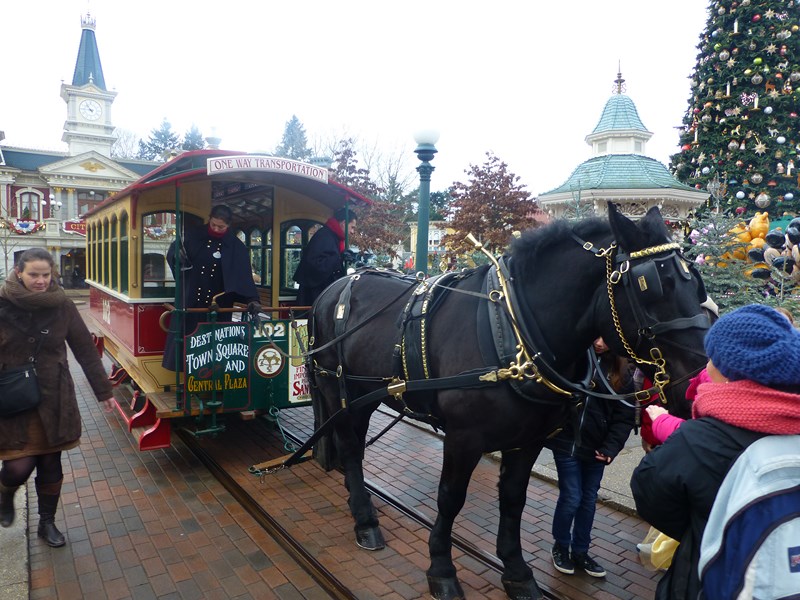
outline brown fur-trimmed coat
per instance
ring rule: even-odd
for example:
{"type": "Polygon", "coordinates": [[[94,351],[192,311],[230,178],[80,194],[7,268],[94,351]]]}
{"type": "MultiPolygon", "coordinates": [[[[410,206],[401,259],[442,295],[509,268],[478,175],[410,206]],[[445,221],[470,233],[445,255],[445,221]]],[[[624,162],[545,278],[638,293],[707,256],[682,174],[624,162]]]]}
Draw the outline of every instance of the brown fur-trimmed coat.
{"type": "MultiPolygon", "coordinates": [[[[81,421],[74,385],[68,366],[66,342],[85,373],[99,402],[111,398],[112,388],[91,336],[75,304],[67,297],[59,306],[29,311],[13,304],[5,298],[0,298],[0,369],[24,364],[33,353],[42,330],[47,330],[37,356],[37,371],[42,399],[36,410],[40,416],[49,445],[54,447],[80,439],[81,421]]],[[[24,450],[29,422],[33,411],[0,419],[0,450],[24,450]]]]}

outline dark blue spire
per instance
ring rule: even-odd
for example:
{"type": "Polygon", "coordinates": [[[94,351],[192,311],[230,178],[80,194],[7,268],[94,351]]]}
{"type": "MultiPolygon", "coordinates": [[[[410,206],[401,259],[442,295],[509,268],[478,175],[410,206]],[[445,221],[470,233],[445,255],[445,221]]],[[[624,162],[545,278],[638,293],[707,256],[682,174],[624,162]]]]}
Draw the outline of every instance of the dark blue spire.
{"type": "Polygon", "coordinates": [[[86,16],[81,18],[82,32],[79,50],[72,83],[73,86],[82,86],[90,82],[105,92],[106,88],[100,58],[95,36],[95,28],[96,20],[87,12],[86,16]]]}

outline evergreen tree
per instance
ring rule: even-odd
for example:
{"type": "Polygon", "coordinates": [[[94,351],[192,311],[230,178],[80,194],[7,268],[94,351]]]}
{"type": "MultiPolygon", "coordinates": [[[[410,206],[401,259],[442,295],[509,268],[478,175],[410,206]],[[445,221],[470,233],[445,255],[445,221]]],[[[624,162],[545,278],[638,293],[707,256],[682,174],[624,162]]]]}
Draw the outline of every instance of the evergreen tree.
{"type": "Polygon", "coordinates": [[[763,262],[753,262],[747,259],[748,242],[742,242],[742,235],[746,230],[745,223],[740,219],[711,212],[705,216],[691,221],[689,226],[691,231],[685,240],[684,256],[695,263],[702,277],[707,293],[719,305],[721,313],[753,303],[782,306],[797,314],[800,307],[797,300],[791,293],[794,284],[790,276],[763,262]]]}
{"type": "Polygon", "coordinates": [[[139,150],[137,158],[148,160],[166,160],[168,153],[177,149],[180,147],[180,140],[179,135],[172,131],[172,127],[168,120],[164,118],[160,126],[152,130],[148,141],[139,140],[139,150]]]}
{"type": "Polygon", "coordinates": [[[196,125],[192,124],[191,128],[185,133],[182,145],[181,144],[182,149],[187,151],[204,149],[206,146],[205,140],[202,134],[196,125]]]}
{"type": "Polygon", "coordinates": [[[448,215],[451,219],[450,227],[456,232],[446,236],[444,241],[449,250],[457,254],[474,251],[473,246],[464,237],[471,232],[487,249],[496,254],[504,251],[514,231],[521,231],[535,226],[534,214],[539,210],[536,201],[519,181],[520,177],[508,171],[508,165],[488,151],[487,160],[482,166],[471,165],[467,173],[469,177],[469,183],[455,182],[452,187],[448,215]]]}
{"type": "Polygon", "coordinates": [[[307,139],[304,127],[295,114],[291,119],[286,122],[284,133],[281,143],[275,151],[275,155],[278,156],[298,160],[305,160],[311,157],[312,152],[307,145],[307,139]]]}
{"type": "Polygon", "coordinates": [[[800,207],[800,179],[798,175],[800,142],[800,37],[797,21],[800,0],[715,0],[710,3],[707,25],[699,44],[698,62],[691,78],[692,91],[680,139],[681,151],[671,157],[671,167],[679,180],[703,190],[715,176],[727,184],[728,195],[721,201],[723,209],[743,209],[747,216],[766,209],[773,218],[788,213],[796,216],[800,207]]]}

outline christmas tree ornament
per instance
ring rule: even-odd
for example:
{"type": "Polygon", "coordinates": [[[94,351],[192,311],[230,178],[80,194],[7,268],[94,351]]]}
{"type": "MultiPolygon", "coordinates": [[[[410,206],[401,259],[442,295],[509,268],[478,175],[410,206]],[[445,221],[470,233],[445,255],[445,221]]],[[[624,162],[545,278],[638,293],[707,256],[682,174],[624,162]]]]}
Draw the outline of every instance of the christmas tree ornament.
{"type": "Polygon", "coordinates": [[[758,173],[753,173],[750,177],[750,181],[756,185],[760,184],[763,180],[763,178],[762,174],[758,173]]]}
{"type": "Polygon", "coordinates": [[[736,194],[736,198],[740,200],[744,199],[746,195],[745,192],[744,192],[740,190],[736,194]]]}
{"type": "Polygon", "coordinates": [[[765,208],[769,206],[771,202],[770,196],[764,192],[758,194],[755,200],[756,206],[760,208],[765,208]]]}
{"type": "Polygon", "coordinates": [[[783,144],[786,142],[786,138],[783,136],[777,136],[776,138],[776,142],[779,144],[783,144]]]}
{"type": "Polygon", "coordinates": [[[790,192],[789,192],[784,195],[784,199],[787,201],[790,201],[794,199],[794,194],[790,192]]]}
{"type": "Polygon", "coordinates": [[[761,74],[757,73],[751,78],[751,82],[755,85],[760,85],[763,81],[763,77],[761,74]]]}
{"type": "Polygon", "coordinates": [[[738,141],[732,140],[728,145],[729,150],[733,152],[734,151],[738,150],[739,146],[739,145],[738,141]]]}
{"type": "Polygon", "coordinates": [[[768,106],[764,108],[764,113],[767,114],[772,114],[773,110],[773,108],[772,106],[768,106]]]}

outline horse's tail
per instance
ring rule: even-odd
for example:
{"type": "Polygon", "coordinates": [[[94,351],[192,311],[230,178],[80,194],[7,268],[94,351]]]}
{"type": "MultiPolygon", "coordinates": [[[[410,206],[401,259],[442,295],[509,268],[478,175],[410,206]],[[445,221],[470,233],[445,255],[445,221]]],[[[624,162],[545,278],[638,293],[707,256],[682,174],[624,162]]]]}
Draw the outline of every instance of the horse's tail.
{"type": "MultiPolygon", "coordinates": [[[[305,357],[306,372],[308,379],[314,417],[314,431],[318,430],[321,425],[327,421],[330,416],[330,411],[317,382],[314,361],[314,355],[308,352],[305,357]]],[[[337,465],[337,457],[332,432],[330,431],[320,437],[313,447],[312,456],[326,472],[334,469],[337,465]]],[[[316,330],[317,302],[315,302],[310,312],[308,325],[309,339],[318,340],[318,331],[316,330]]]]}

